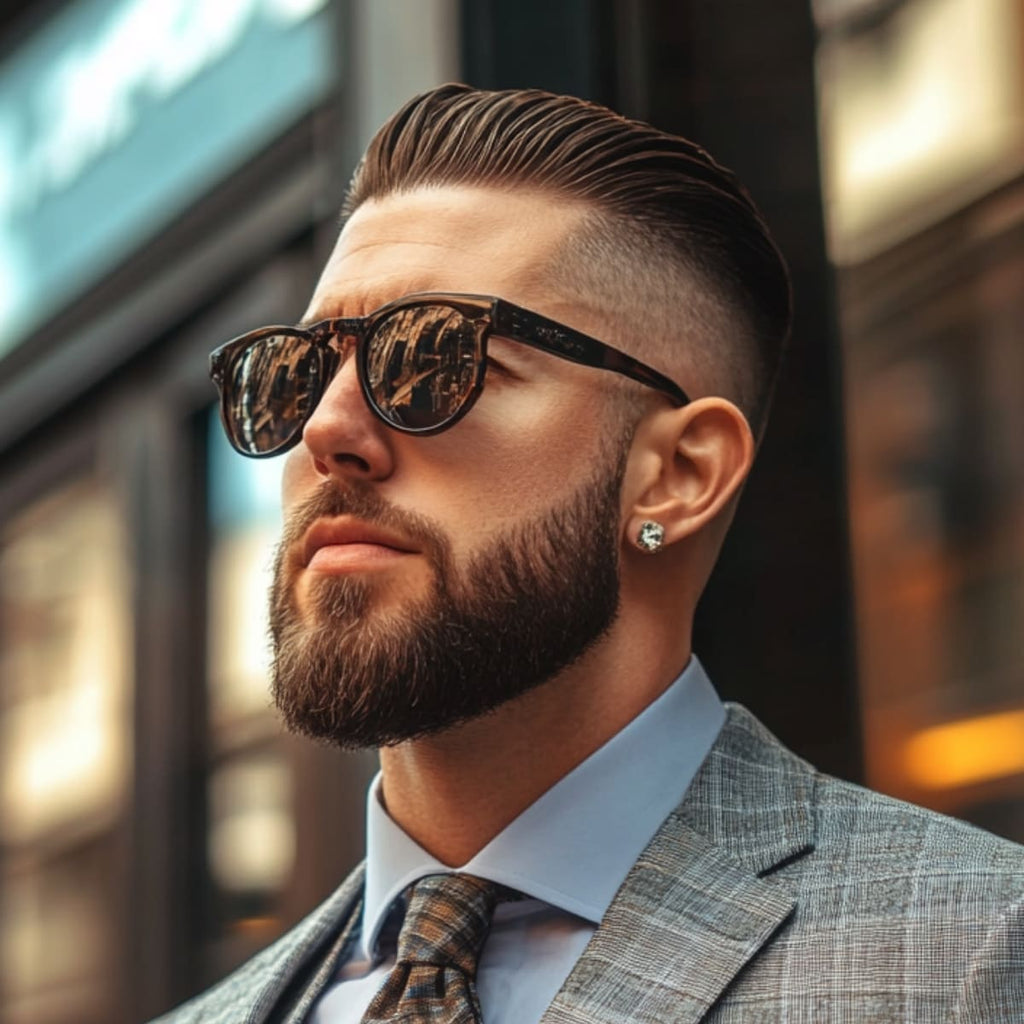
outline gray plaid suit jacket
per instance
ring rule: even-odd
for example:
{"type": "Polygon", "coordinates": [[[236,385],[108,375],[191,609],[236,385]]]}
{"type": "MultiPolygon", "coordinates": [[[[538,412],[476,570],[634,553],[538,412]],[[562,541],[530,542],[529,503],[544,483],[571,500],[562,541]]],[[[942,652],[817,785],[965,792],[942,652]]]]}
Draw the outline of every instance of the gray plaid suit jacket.
{"type": "MultiPolygon", "coordinates": [[[[635,864],[588,946],[543,1018],[542,1024],[622,1024],[626,1022],[734,1024],[855,1024],[900,1022],[958,1024],[1024,1023],[1024,849],[964,824],[822,775],[789,751],[744,709],[730,704],[726,725],[688,791],[635,864]]],[[[333,896],[290,932],[214,988],[160,1020],[165,1024],[248,1024],[302,1021],[354,940],[360,914],[362,870],[358,868],[333,896]]]]}

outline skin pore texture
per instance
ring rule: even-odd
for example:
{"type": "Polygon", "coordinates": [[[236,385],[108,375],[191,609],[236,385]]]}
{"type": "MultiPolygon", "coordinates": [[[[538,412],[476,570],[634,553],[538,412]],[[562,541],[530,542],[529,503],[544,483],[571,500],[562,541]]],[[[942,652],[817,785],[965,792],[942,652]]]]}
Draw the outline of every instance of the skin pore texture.
{"type": "MultiPolygon", "coordinates": [[[[364,404],[351,359],[339,370],[286,463],[283,488],[285,519],[302,527],[285,533],[278,599],[290,605],[292,638],[323,629],[323,593],[345,577],[363,594],[352,636],[403,620],[413,624],[437,594],[438,565],[458,583],[509,537],[543,529],[556,509],[602,502],[588,487],[621,472],[618,499],[607,497],[607,546],[618,547],[618,613],[603,634],[553,677],[479,717],[382,747],[383,796],[390,816],[431,854],[450,866],[461,866],[533,801],[630,721],[670,684],[689,657],[692,616],[753,457],[753,438],[742,414],[726,399],[702,396],[681,409],[641,387],[627,431],[613,376],[494,337],[486,385],[473,410],[449,431],[423,439],[399,434],[378,421],[364,404]],[[665,546],[655,557],[639,551],[632,541],[645,518],[665,526],[665,546]],[[340,517],[325,492],[336,491],[366,498],[340,517]],[[330,541],[306,564],[306,544],[318,529],[330,541]],[[622,438],[621,453],[609,439],[622,438]]],[[[306,319],[362,315],[398,297],[424,290],[498,295],[603,339],[602,322],[582,303],[538,281],[535,269],[556,253],[587,212],[585,207],[537,194],[482,188],[422,188],[365,203],[349,218],[314,293],[306,319]]],[[[569,544],[586,545],[602,516],[583,514],[569,544]]],[[[685,351],[676,365],[652,362],[687,388],[685,351]]],[[[643,346],[618,339],[625,350],[644,360],[643,346]]]]}

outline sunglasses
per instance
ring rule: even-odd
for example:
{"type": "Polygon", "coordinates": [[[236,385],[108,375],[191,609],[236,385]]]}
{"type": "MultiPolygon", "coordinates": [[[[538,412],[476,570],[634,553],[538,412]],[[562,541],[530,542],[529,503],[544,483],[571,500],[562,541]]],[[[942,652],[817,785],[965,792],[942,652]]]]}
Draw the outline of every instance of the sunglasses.
{"type": "Polygon", "coordinates": [[[453,426],[470,410],[483,388],[489,336],[496,335],[580,364],[615,372],[662,392],[681,407],[690,400],[671,379],[618,350],[548,318],[498,298],[472,295],[421,293],[394,301],[363,317],[326,319],[308,326],[272,326],[251,331],[216,349],[210,356],[210,374],[219,391],[222,420],[231,445],[242,455],[259,458],[280,454],[295,446],[335,373],[354,346],[358,381],[370,410],[389,427],[406,434],[429,436],[453,426]]]}

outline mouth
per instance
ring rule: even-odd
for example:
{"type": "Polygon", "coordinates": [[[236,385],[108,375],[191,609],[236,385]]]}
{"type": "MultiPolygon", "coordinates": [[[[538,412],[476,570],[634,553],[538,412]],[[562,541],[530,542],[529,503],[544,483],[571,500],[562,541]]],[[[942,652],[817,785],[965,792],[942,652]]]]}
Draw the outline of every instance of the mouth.
{"type": "Polygon", "coordinates": [[[301,555],[303,566],[311,571],[337,573],[385,567],[399,557],[419,553],[412,543],[402,537],[350,516],[317,520],[307,531],[302,540],[301,555]]]}

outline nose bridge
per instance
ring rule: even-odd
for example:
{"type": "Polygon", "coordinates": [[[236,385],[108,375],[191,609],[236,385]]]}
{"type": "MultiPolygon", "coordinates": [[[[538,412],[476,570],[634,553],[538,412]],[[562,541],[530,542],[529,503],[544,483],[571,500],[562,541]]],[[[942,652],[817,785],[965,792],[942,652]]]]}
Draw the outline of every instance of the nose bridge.
{"type": "Polygon", "coordinates": [[[323,321],[313,329],[315,341],[321,352],[322,376],[318,406],[327,398],[329,392],[336,390],[337,379],[346,369],[346,364],[350,363],[354,365],[356,361],[349,358],[355,351],[361,339],[358,324],[354,325],[348,320],[323,321]]]}
{"type": "Polygon", "coordinates": [[[331,356],[331,363],[333,367],[332,375],[340,369],[354,352],[365,336],[365,323],[358,319],[344,319],[329,322],[324,331],[323,339],[327,349],[331,356]]]}
{"type": "Polygon", "coordinates": [[[320,404],[329,399],[337,402],[340,391],[358,390],[357,360],[352,358],[362,340],[361,324],[345,320],[325,324],[320,339],[325,355],[324,364],[325,376],[323,381],[320,404]]]}
{"type": "Polygon", "coordinates": [[[367,404],[359,378],[358,359],[352,357],[366,335],[365,321],[344,319],[325,324],[322,340],[327,357],[327,373],[320,400],[305,424],[303,438],[318,470],[321,474],[381,479],[390,472],[392,459],[384,428],[378,422],[367,404]]]}

